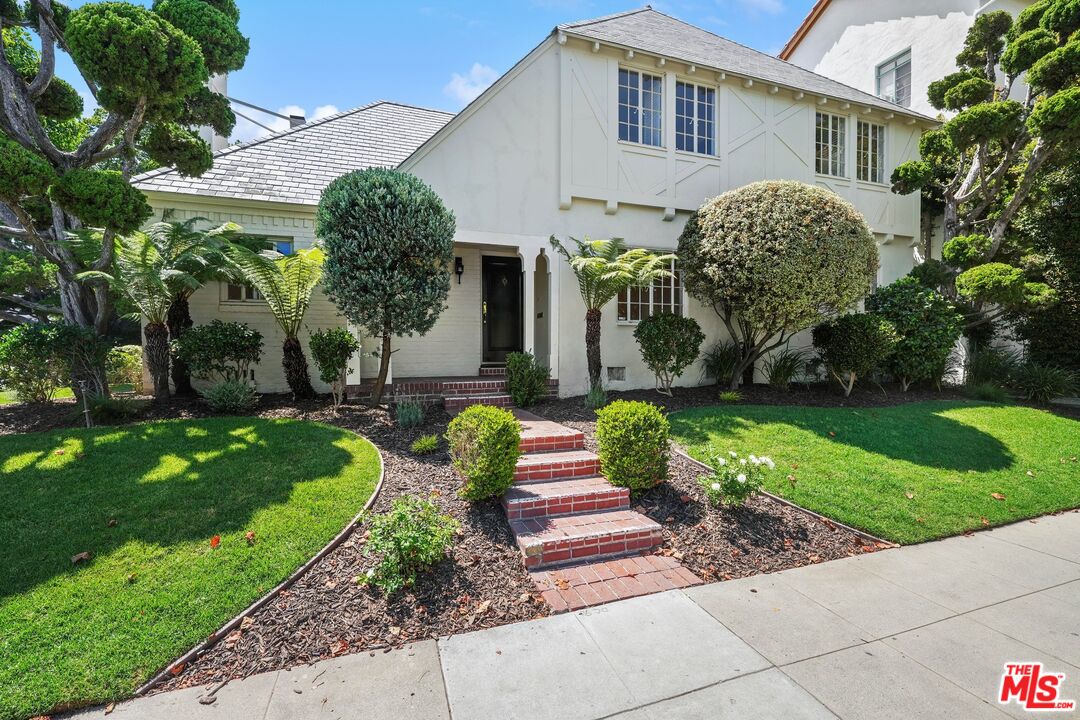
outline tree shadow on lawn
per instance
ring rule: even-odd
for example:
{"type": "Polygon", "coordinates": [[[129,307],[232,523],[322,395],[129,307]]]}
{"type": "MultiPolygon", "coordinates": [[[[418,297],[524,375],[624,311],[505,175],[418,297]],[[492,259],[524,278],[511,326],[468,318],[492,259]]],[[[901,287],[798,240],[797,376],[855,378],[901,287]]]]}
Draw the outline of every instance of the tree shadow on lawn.
{"type": "Polygon", "coordinates": [[[702,446],[718,442],[720,451],[728,449],[724,439],[754,431],[755,426],[770,424],[790,426],[810,433],[824,440],[840,443],[871,453],[929,468],[965,472],[969,471],[984,472],[1005,469],[1013,464],[1014,456],[1000,440],[976,428],[943,415],[942,411],[958,408],[997,407],[991,404],[944,402],[928,402],[880,408],[827,408],[784,406],[744,406],[695,409],[675,414],[671,419],[674,434],[688,444],[702,446]]]}
{"type": "Polygon", "coordinates": [[[59,575],[83,572],[129,541],[138,541],[161,551],[186,541],[203,541],[243,529],[260,509],[287,502],[296,484],[340,473],[354,458],[335,442],[353,434],[327,426],[325,435],[293,432],[294,421],[268,421],[249,418],[220,418],[207,421],[160,422],[134,426],[12,436],[0,442],[0,516],[6,529],[0,559],[6,577],[0,584],[0,598],[18,594],[59,575]],[[74,565],[71,556],[90,551],[90,560],[74,565]]]}

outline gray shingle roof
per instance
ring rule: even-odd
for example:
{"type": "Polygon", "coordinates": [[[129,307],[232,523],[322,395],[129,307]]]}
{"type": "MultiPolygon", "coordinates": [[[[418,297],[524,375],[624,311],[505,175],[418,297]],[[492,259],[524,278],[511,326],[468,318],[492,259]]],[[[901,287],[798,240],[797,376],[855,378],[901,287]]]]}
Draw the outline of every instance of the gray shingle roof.
{"type": "Polygon", "coordinates": [[[137,176],[132,182],[141,190],[267,201],[305,205],[316,205],[324,188],[334,179],[350,171],[372,167],[395,167],[453,117],[453,113],[379,101],[267,136],[251,142],[226,148],[215,154],[213,168],[201,177],[187,179],[168,167],[137,176]]]}
{"type": "Polygon", "coordinates": [[[933,119],[781,60],[773,56],[752,49],[646,7],[641,9],[558,26],[557,31],[645,52],[785,87],[932,121],[933,119]]]}

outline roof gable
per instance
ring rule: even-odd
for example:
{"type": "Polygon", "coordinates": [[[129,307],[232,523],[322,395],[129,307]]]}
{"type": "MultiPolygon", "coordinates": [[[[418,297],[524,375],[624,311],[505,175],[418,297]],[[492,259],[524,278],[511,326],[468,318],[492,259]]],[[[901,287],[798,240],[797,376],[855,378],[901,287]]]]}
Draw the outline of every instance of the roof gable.
{"type": "Polygon", "coordinates": [[[396,167],[454,116],[450,113],[383,101],[379,101],[276,133],[247,143],[224,148],[215,154],[213,167],[201,177],[184,177],[171,168],[161,168],[133,178],[133,185],[146,192],[160,192],[317,206],[323,189],[334,179],[351,171],[373,167],[396,167]]]}

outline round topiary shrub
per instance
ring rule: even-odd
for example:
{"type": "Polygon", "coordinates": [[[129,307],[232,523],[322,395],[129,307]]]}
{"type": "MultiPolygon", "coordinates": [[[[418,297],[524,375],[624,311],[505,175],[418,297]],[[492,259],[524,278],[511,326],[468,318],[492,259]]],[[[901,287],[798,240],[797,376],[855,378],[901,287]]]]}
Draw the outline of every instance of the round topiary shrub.
{"type": "Polygon", "coordinates": [[[740,357],[727,380],[731,389],[736,389],[744,371],[762,356],[784,345],[792,335],[849,309],[868,292],[878,264],[876,244],[865,218],[848,202],[829,190],[798,182],[770,181],[751,184],[706,201],[687,221],[679,242],[679,254],[686,290],[704,305],[714,308],[739,343],[740,357]]]}
{"type": "Polygon", "coordinates": [[[655,373],[657,390],[671,397],[671,386],[673,381],[682,375],[683,371],[696,360],[705,337],[699,325],[694,319],[667,312],[654,314],[640,322],[634,330],[634,336],[639,345],[644,363],[655,373]]]}
{"type": "Polygon", "coordinates": [[[467,408],[450,422],[446,435],[453,464],[466,481],[459,493],[461,497],[471,500],[481,500],[501,495],[513,484],[514,471],[520,452],[520,425],[511,412],[501,408],[482,405],[474,405],[467,408]]]}
{"type": "Polygon", "coordinates": [[[870,313],[852,313],[815,327],[813,331],[813,344],[819,351],[822,361],[844,389],[845,398],[849,395],[857,379],[868,375],[882,367],[895,350],[898,337],[892,324],[880,316],[870,313]]]}
{"type": "Polygon", "coordinates": [[[597,411],[596,437],[602,472],[613,485],[630,488],[633,493],[651,488],[666,480],[668,470],[670,425],[667,419],[658,407],[650,403],[618,400],[597,411]]]}

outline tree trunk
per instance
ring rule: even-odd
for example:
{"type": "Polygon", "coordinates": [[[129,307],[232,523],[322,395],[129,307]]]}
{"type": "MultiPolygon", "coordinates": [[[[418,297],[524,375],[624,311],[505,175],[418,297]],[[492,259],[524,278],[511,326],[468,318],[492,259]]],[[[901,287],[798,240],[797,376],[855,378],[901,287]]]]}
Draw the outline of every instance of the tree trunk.
{"type": "Polygon", "coordinates": [[[155,402],[166,402],[170,396],[169,383],[169,360],[168,327],[163,323],[149,323],[144,328],[144,350],[145,360],[152,380],[155,402]]]}
{"type": "Polygon", "coordinates": [[[294,400],[307,400],[315,398],[316,394],[311,384],[308,369],[308,364],[300,342],[297,338],[286,338],[283,344],[283,357],[282,362],[287,382],[292,392],[294,400]]]}
{"type": "MultiPolygon", "coordinates": [[[[190,315],[189,300],[187,296],[182,295],[175,298],[168,309],[166,322],[168,327],[170,343],[177,341],[185,331],[194,325],[190,315]]],[[[191,396],[196,394],[192,385],[188,366],[175,353],[171,351],[171,373],[175,394],[180,395],[191,396]]]]}
{"type": "Polygon", "coordinates": [[[380,355],[380,364],[379,371],[370,401],[370,407],[377,407],[380,403],[389,369],[390,358],[391,354],[391,338],[389,334],[385,334],[382,338],[382,345],[380,355]]]}
{"type": "MultiPolygon", "coordinates": [[[[107,333],[108,313],[98,312],[97,299],[93,290],[84,284],[64,278],[61,273],[56,274],[61,302],[61,306],[64,322],[76,326],[93,328],[98,335],[103,336],[107,333]]],[[[72,369],[72,391],[79,403],[82,403],[82,385],[84,382],[88,394],[107,398],[110,394],[105,364],[103,360],[95,363],[75,363],[72,369]]]]}
{"type": "Polygon", "coordinates": [[[589,309],[585,316],[586,326],[585,337],[590,389],[602,387],[601,378],[602,367],[600,342],[601,338],[601,309],[589,309]]]}

